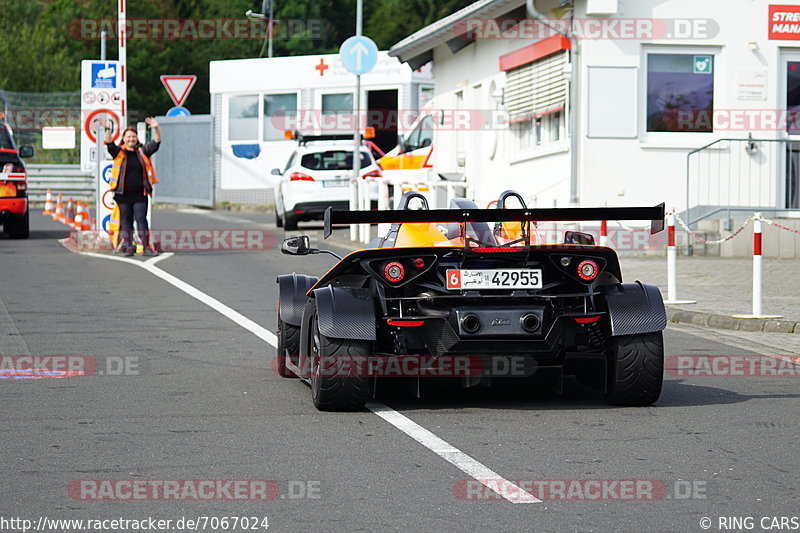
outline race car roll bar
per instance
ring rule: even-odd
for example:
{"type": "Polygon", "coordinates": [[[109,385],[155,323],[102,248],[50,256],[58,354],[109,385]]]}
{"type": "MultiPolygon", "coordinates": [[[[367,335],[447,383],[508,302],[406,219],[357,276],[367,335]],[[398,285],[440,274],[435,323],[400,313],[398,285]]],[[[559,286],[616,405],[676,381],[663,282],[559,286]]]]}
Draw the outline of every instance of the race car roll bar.
{"type": "Polygon", "coordinates": [[[324,215],[324,239],[330,236],[334,225],[396,223],[440,223],[497,222],[529,221],[534,222],[573,221],[630,220],[651,220],[651,235],[664,230],[665,203],[650,207],[581,207],[534,209],[463,209],[359,211],[335,210],[329,206],[324,215]]]}

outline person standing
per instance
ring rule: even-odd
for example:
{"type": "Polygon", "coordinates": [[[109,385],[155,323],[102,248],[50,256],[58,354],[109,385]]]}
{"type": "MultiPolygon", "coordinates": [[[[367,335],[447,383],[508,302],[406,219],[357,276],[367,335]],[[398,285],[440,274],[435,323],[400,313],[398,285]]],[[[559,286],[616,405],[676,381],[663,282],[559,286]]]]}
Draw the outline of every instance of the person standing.
{"type": "Polygon", "coordinates": [[[126,128],[122,133],[122,140],[118,146],[112,142],[112,133],[107,122],[105,143],[109,154],[113,157],[110,185],[120,212],[120,234],[123,253],[128,256],[134,255],[135,251],[132,241],[134,221],[138,232],[139,238],[144,248],[144,255],[156,255],[155,251],[150,248],[149,229],[147,219],[148,201],[153,192],[153,187],[158,181],[155,170],[150,158],[159,149],[161,138],[159,124],[154,118],[149,117],[144,120],[153,133],[153,140],[143,145],[139,141],[137,130],[133,127],[126,128]]]}

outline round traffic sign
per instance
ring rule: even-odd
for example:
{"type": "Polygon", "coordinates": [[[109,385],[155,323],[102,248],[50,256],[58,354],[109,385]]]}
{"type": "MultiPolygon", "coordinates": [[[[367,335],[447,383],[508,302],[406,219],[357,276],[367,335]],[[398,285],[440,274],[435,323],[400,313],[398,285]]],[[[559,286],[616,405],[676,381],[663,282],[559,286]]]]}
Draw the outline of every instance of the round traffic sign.
{"type": "Polygon", "coordinates": [[[111,119],[112,141],[116,141],[119,137],[120,133],[120,119],[118,115],[109,109],[98,109],[93,111],[89,114],[84,122],[84,130],[91,142],[96,144],[97,140],[94,134],[95,127],[99,125],[101,120],[111,119]]]}
{"type": "Polygon", "coordinates": [[[378,49],[376,45],[370,38],[363,36],[353,36],[344,41],[340,48],[340,58],[346,69],[352,73],[359,75],[364,74],[372,70],[377,62],[378,54],[378,49]]]}
{"type": "MultiPolygon", "coordinates": [[[[115,192],[109,189],[103,193],[102,200],[103,205],[109,210],[113,210],[115,205],[114,196],[115,192]]],[[[104,221],[104,227],[105,225],[105,219],[104,221]]]]}
{"type": "Polygon", "coordinates": [[[180,106],[175,106],[168,110],[165,116],[172,117],[187,116],[191,116],[190,111],[184,107],[180,106]]]}
{"type": "Polygon", "coordinates": [[[110,183],[112,166],[113,165],[109,164],[103,169],[102,174],[103,179],[106,183],[110,183]]]}

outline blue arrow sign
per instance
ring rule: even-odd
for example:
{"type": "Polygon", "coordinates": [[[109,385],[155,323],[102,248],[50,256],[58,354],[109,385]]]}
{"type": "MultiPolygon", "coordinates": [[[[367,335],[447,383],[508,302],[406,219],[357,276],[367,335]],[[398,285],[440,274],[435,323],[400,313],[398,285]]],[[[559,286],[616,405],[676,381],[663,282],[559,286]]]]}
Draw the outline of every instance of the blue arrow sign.
{"type": "Polygon", "coordinates": [[[378,49],[375,43],[367,37],[363,36],[352,36],[343,43],[340,48],[340,58],[346,69],[352,73],[359,75],[367,73],[373,69],[377,61],[378,53],[378,49]]]}
{"type": "Polygon", "coordinates": [[[191,114],[187,108],[181,106],[177,106],[170,109],[165,115],[169,117],[190,116],[191,114]]]}

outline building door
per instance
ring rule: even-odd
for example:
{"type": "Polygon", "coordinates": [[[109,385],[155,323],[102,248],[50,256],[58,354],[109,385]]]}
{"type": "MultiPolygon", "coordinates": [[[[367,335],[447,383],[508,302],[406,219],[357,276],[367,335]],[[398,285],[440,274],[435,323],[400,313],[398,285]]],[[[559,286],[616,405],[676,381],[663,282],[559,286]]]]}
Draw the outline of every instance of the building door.
{"type": "Polygon", "coordinates": [[[783,87],[785,98],[785,106],[787,117],[785,134],[787,139],[785,162],[785,200],[784,207],[790,209],[800,209],[800,52],[784,55],[781,66],[784,80],[783,87]]]}
{"type": "Polygon", "coordinates": [[[390,90],[373,90],[367,91],[367,127],[371,127],[375,128],[375,139],[372,140],[382,151],[387,152],[397,145],[397,140],[398,130],[397,126],[398,118],[398,89],[392,89],[390,90]]]}

